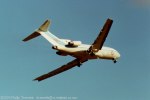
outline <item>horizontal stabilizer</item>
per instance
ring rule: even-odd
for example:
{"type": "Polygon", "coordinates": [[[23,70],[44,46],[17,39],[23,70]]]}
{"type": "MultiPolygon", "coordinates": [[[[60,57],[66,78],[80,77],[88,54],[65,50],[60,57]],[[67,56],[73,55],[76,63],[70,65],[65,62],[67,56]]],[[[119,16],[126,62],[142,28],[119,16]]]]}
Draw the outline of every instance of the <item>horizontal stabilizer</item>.
{"type": "Polygon", "coordinates": [[[24,42],[32,39],[41,35],[37,32],[35,32],[33,33],[27,37],[23,40],[24,42]]]}
{"type": "Polygon", "coordinates": [[[41,35],[41,32],[47,32],[50,24],[50,20],[46,20],[37,30],[38,31],[36,31],[24,39],[22,40],[25,42],[32,39],[37,37],[41,35]]]}

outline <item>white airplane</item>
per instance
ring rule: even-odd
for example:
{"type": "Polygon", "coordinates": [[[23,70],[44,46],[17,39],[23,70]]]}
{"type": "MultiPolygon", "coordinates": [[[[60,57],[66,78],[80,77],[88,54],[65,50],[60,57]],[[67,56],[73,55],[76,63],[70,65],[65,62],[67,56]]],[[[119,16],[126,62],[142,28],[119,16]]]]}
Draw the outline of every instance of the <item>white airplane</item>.
{"type": "Polygon", "coordinates": [[[103,45],[108,34],[110,29],[113,22],[113,20],[109,19],[108,18],[105,24],[99,34],[95,41],[91,44],[93,45],[82,44],[82,42],[80,41],[74,41],[67,39],[61,39],[52,34],[48,29],[50,24],[50,20],[46,20],[40,27],[39,29],[38,29],[30,35],[23,40],[23,41],[27,41],[32,39],[36,37],[41,35],[46,39],[53,45],[52,48],[53,49],[57,50],[56,54],[60,55],[61,56],[65,56],[69,55],[75,58],[74,60],[52,71],[48,73],[38,77],[33,80],[41,81],[45,79],[53,76],[70,69],[76,66],[80,67],[82,63],[83,63],[89,60],[94,59],[104,59],[113,60],[114,63],[116,63],[118,58],[120,57],[120,55],[118,51],[112,48],[108,47],[104,47],[103,45]]]}

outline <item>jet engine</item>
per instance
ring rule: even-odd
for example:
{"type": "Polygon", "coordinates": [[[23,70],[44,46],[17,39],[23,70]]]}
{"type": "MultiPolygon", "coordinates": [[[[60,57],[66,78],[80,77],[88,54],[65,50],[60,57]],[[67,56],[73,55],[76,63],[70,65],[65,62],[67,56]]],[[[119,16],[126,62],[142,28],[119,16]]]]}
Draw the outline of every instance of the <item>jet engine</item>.
{"type": "Polygon", "coordinates": [[[61,39],[66,45],[68,47],[76,47],[81,45],[83,43],[80,41],[74,41],[67,39],[61,39]]]}
{"type": "Polygon", "coordinates": [[[72,41],[68,42],[67,46],[69,46],[76,47],[81,45],[83,43],[80,41],[72,41]]]}

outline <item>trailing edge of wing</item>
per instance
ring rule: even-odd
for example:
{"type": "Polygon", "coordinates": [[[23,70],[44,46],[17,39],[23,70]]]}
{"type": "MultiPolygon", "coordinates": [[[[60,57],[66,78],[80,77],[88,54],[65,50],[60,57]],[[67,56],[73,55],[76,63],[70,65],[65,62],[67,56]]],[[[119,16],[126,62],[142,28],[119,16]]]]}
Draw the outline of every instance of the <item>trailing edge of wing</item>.
{"type": "Polygon", "coordinates": [[[60,67],[48,73],[38,77],[33,80],[41,81],[48,78],[56,75],[63,72],[68,70],[78,65],[80,61],[80,63],[82,63],[86,61],[87,60],[82,60],[76,59],[68,63],[67,64],[60,67]]]}
{"type": "Polygon", "coordinates": [[[104,25],[98,36],[92,45],[89,49],[90,50],[91,48],[93,52],[94,50],[96,52],[101,49],[105,41],[110,29],[113,22],[113,20],[109,19],[108,18],[104,25]]]}

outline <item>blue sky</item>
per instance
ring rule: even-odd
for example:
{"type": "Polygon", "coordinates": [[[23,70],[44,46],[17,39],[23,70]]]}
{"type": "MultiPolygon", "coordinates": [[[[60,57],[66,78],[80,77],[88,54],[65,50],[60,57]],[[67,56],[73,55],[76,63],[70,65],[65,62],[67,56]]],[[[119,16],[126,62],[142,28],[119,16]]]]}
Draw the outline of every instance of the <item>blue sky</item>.
{"type": "Polygon", "coordinates": [[[31,96],[35,97],[40,96],[52,96],[57,97],[61,96],[66,97],[77,97],[77,100],[149,100],[150,98],[150,62],[150,48],[149,44],[150,42],[149,38],[150,26],[150,2],[147,0],[116,0],[112,1],[108,0],[13,0],[13,2],[9,0],[0,0],[0,22],[1,30],[0,43],[1,47],[0,52],[1,57],[0,70],[0,96],[31,96]],[[94,60],[84,63],[80,68],[76,67],[68,71],[56,76],[38,83],[33,81],[34,78],[50,71],[72,60],[72,57],[63,57],[56,55],[54,50],[51,49],[51,45],[44,38],[40,37],[26,43],[22,42],[22,39],[33,32],[37,28],[47,19],[51,19],[52,25],[51,23],[50,31],[59,37],[75,40],[80,40],[84,43],[90,44],[94,41],[107,18],[112,18],[114,21],[110,32],[105,43],[106,46],[112,47],[119,51],[121,55],[121,57],[115,65],[112,61],[102,60],[94,60]]]}

